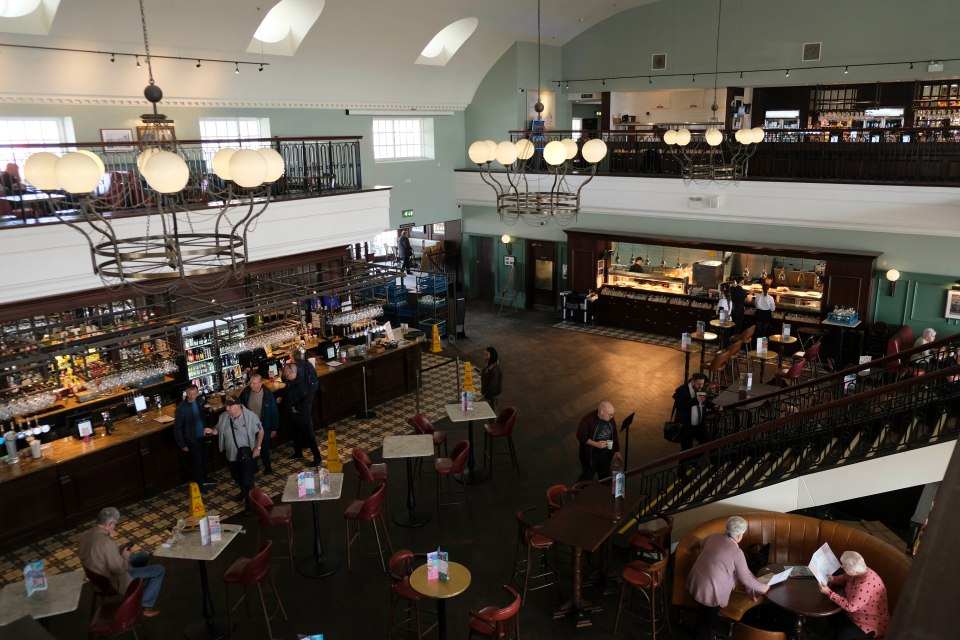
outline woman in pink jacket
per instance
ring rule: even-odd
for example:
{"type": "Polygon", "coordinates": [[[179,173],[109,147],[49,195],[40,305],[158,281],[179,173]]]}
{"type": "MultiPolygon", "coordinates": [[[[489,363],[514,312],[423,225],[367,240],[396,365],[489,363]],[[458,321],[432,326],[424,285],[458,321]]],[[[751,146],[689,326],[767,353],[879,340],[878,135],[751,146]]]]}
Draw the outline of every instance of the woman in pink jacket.
{"type": "Polygon", "coordinates": [[[712,640],[713,634],[712,627],[719,610],[728,604],[730,596],[738,581],[751,591],[760,594],[766,593],[769,587],[756,579],[750,571],[743,553],[739,545],[747,529],[747,522],[743,517],[733,516],[727,520],[724,534],[713,534],[704,539],[701,546],[701,551],[687,578],[686,585],[687,590],[698,603],[698,610],[695,634],[695,640],[712,640]]]}
{"type": "Polygon", "coordinates": [[[881,578],[873,570],[868,568],[862,556],[855,551],[846,551],[841,556],[840,562],[844,571],[843,575],[829,577],[829,585],[841,586],[841,593],[834,591],[827,585],[819,585],[820,591],[843,609],[847,614],[844,618],[836,617],[836,639],[847,640],[855,638],[880,638],[884,636],[890,620],[886,588],[881,578]]]}

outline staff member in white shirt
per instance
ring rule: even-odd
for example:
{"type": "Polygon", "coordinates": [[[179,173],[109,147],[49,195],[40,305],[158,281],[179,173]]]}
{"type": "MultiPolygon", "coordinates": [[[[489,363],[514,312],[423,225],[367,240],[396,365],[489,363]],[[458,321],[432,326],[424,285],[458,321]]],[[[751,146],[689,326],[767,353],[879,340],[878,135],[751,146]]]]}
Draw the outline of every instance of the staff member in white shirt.
{"type": "Polygon", "coordinates": [[[772,320],[772,313],[775,309],[776,305],[774,297],[769,294],[769,286],[764,283],[760,294],[754,297],[753,302],[756,310],[755,321],[757,328],[755,333],[756,337],[768,337],[769,333],[770,324],[772,320]]]}

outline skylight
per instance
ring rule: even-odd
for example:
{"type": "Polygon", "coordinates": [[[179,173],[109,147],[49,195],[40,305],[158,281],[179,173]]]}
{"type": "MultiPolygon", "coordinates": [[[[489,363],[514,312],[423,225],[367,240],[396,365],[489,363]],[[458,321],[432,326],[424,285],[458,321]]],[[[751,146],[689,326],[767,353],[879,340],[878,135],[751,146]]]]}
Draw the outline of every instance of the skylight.
{"type": "Polygon", "coordinates": [[[61,0],[0,0],[0,32],[27,35],[48,35],[61,0]]]}
{"type": "Polygon", "coordinates": [[[258,27],[247,49],[249,53],[263,53],[267,54],[293,56],[309,31],[315,24],[324,8],[325,0],[280,0],[266,15],[258,27]]]}
{"type": "Polygon", "coordinates": [[[452,23],[439,32],[426,46],[417,60],[416,64],[440,66],[445,66],[477,28],[479,21],[474,17],[468,17],[452,23]]]}

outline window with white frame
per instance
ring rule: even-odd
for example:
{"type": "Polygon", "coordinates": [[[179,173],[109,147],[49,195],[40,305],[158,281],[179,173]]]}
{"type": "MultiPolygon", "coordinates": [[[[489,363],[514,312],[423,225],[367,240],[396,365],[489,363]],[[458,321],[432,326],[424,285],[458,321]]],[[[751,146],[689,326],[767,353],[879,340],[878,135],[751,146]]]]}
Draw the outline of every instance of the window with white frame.
{"type": "MultiPolygon", "coordinates": [[[[222,147],[237,146],[237,140],[248,140],[271,137],[269,118],[246,117],[218,118],[199,118],[200,136],[203,141],[202,148],[205,159],[208,163],[212,162],[212,158],[222,147]],[[212,142],[217,140],[231,141],[222,143],[212,142]]],[[[268,142],[252,142],[243,144],[244,148],[257,148],[269,146],[268,142]]]]}
{"type": "Polygon", "coordinates": [[[373,142],[374,160],[380,162],[433,159],[435,155],[434,144],[434,127],[432,118],[397,118],[393,119],[373,118],[373,142]]]}
{"type": "MultiPolygon", "coordinates": [[[[75,142],[75,135],[71,118],[39,117],[37,118],[0,118],[0,166],[4,166],[8,163],[18,164],[21,168],[32,153],[39,150],[21,149],[14,148],[6,145],[31,144],[51,144],[75,142]]],[[[46,148],[47,151],[60,154],[66,152],[66,148],[46,148]]]]}

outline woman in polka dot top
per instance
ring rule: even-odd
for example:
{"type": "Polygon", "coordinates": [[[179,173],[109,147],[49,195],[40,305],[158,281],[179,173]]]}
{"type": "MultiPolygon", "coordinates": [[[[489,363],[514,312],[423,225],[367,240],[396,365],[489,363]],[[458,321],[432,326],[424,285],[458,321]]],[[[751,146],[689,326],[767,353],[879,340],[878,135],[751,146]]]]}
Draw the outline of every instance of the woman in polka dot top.
{"type": "Polygon", "coordinates": [[[890,619],[886,588],[878,574],[868,568],[862,556],[855,551],[845,551],[841,557],[841,565],[845,574],[829,578],[829,584],[840,586],[841,592],[834,591],[827,585],[819,585],[820,591],[848,613],[845,619],[838,620],[836,639],[841,640],[849,640],[855,638],[880,638],[884,636],[890,619]]]}

